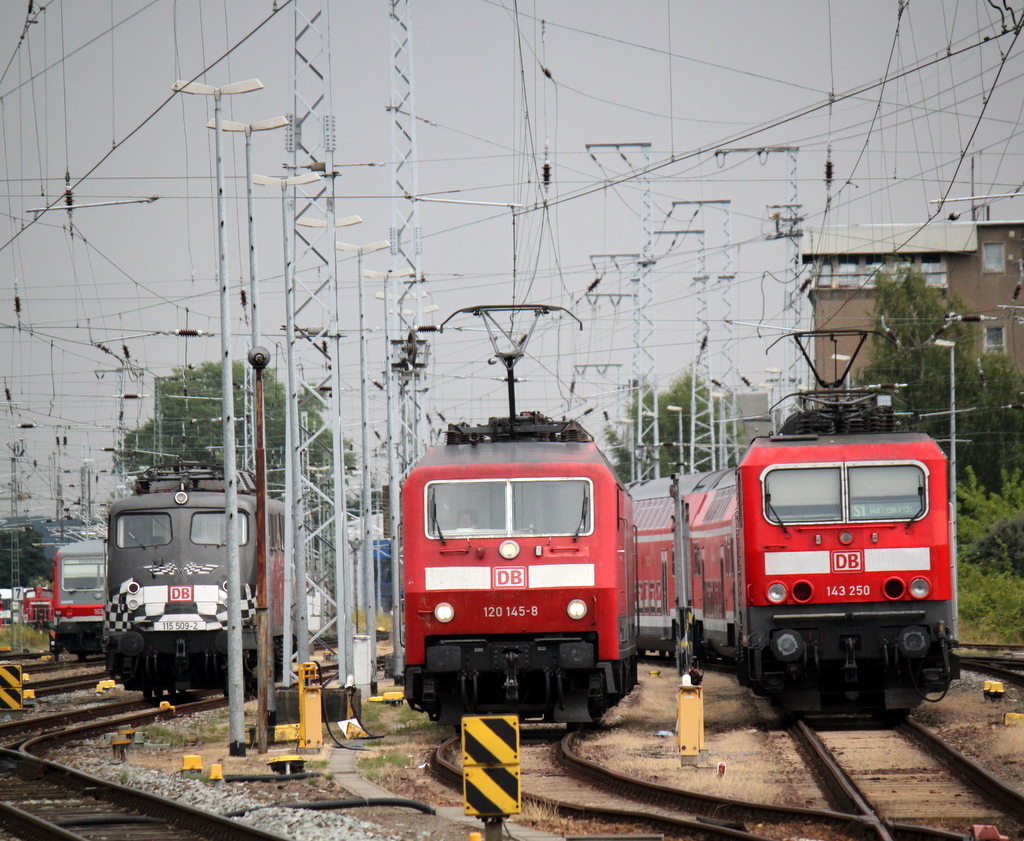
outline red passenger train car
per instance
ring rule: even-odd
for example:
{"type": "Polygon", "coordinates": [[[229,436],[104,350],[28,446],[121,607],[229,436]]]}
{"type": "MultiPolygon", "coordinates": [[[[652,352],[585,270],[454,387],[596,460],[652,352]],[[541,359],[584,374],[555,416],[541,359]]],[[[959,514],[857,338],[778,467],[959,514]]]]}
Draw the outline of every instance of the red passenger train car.
{"type": "Polygon", "coordinates": [[[54,567],[53,626],[51,630],[51,651],[55,656],[64,651],[77,656],[80,660],[102,651],[102,641],[106,567],[104,540],[93,539],[62,546],[55,554],[54,567]]]}
{"type": "Polygon", "coordinates": [[[804,408],[774,436],[754,439],[736,470],[647,482],[632,489],[639,510],[671,504],[674,521],[670,540],[664,515],[658,527],[639,531],[641,594],[659,564],[644,555],[670,551],[676,580],[675,603],[658,609],[661,638],[641,635],[641,646],[666,651],[669,636],[677,648],[682,669],[694,658],[726,657],[735,660],[740,682],[798,712],[841,708],[904,711],[945,690],[960,671],[953,650],[957,634],[955,557],[951,549],[947,465],[944,454],[926,434],[896,431],[890,406],[872,394],[806,394],[804,408]]]}
{"type": "Polygon", "coordinates": [[[590,722],[631,691],[636,682],[634,534],[631,499],[611,466],[582,427],[572,421],[555,422],[527,412],[478,427],[450,425],[443,445],[431,448],[410,473],[402,492],[404,547],[406,646],[405,697],[411,706],[443,724],[456,724],[465,714],[518,713],[522,718],[559,722],[590,722]]]}

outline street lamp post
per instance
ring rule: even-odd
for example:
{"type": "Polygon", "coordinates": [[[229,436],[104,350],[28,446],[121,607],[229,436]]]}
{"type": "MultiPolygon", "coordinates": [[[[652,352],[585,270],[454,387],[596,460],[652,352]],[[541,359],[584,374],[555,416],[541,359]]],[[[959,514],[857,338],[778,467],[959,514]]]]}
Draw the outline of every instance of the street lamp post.
{"type": "Polygon", "coordinates": [[[363,254],[391,247],[390,241],[382,240],[359,246],[337,241],[336,246],[338,250],[355,252],[357,256],[358,284],[358,306],[360,361],[360,401],[361,411],[362,485],[360,507],[362,524],[361,565],[363,570],[365,623],[370,642],[370,692],[376,694],[376,600],[372,548],[370,460],[370,429],[368,399],[369,376],[368,372],[367,341],[362,263],[363,254]]]}
{"type": "Polygon", "coordinates": [[[389,299],[391,278],[415,277],[414,270],[407,268],[397,271],[377,272],[368,270],[363,274],[368,279],[384,279],[384,292],[379,294],[385,301],[385,346],[387,426],[387,458],[388,462],[390,523],[388,537],[390,542],[392,594],[392,670],[395,681],[404,680],[405,659],[402,628],[402,605],[401,598],[404,581],[400,540],[401,536],[398,526],[401,514],[400,487],[400,478],[397,460],[398,438],[397,400],[394,372],[392,368],[392,318],[397,318],[397,313],[391,311],[401,306],[401,298],[396,295],[389,299]]]}
{"type": "Polygon", "coordinates": [[[242,657],[241,579],[239,562],[237,488],[232,374],[230,301],[228,291],[226,216],[221,115],[221,99],[224,94],[244,93],[260,89],[264,86],[255,79],[217,87],[196,83],[175,82],[172,89],[184,93],[214,96],[215,110],[216,165],[218,221],[218,280],[220,288],[221,353],[222,375],[222,416],[225,492],[225,522],[228,565],[228,685],[229,707],[229,748],[231,756],[245,756],[246,750],[244,719],[244,679],[242,657]]]}
{"type": "Polygon", "coordinates": [[[685,463],[683,445],[683,407],[669,404],[664,407],[669,411],[677,413],[678,423],[678,437],[677,441],[678,451],[678,458],[677,465],[680,472],[685,471],[685,463]]]}
{"type": "MultiPolygon", "coordinates": [[[[941,347],[947,347],[949,351],[950,397],[950,444],[949,477],[951,509],[950,514],[950,536],[951,556],[950,560],[954,583],[957,579],[957,549],[958,545],[957,522],[957,481],[956,458],[956,388],[955,365],[955,342],[941,339],[935,339],[934,344],[941,347]]],[[[954,595],[953,616],[958,616],[957,593],[954,586],[954,595]]]]}

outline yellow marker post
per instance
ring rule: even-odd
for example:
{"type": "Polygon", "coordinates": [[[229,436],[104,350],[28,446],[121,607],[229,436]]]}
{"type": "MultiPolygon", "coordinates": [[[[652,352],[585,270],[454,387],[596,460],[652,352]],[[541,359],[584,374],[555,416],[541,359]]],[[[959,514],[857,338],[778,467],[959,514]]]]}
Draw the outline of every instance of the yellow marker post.
{"type": "Polygon", "coordinates": [[[303,750],[318,750],[322,748],[323,742],[322,732],[323,728],[321,697],[321,687],[315,683],[318,673],[317,665],[314,661],[299,665],[298,676],[299,710],[299,730],[298,749],[303,750]]]}
{"type": "Polygon", "coordinates": [[[704,748],[704,707],[702,686],[693,686],[689,675],[684,675],[677,693],[677,735],[679,755],[682,765],[702,766],[707,764],[708,760],[707,752],[704,748]]]}
{"type": "Polygon", "coordinates": [[[520,743],[519,720],[515,715],[465,716],[462,720],[463,779],[464,785],[464,814],[480,816],[484,821],[484,841],[500,841],[502,834],[502,822],[504,817],[521,812],[521,786],[519,757],[520,743]]]}
{"type": "Polygon", "coordinates": [[[14,711],[23,709],[23,671],[21,665],[3,664],[0,667],[0,710],[9,710],[14,711]]]}
{"type": "Polygon", "coordinates": [[[202,762],[201,755],[184,755],[182,760],[181,777],[198,779],[202,773],[202,762]]]}

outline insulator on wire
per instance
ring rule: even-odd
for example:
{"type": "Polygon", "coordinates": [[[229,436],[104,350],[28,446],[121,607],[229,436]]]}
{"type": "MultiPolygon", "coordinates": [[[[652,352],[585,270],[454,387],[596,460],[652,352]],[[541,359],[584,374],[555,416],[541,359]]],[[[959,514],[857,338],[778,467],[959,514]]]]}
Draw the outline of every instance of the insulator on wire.
{"type": "Polygon", "coordinates": [[[587,409],[582,413],[584,417],[585,416],[588,415],[594,411],[594,407],[591,407],[587,409]]]}
{"type": "Polygon", "coordinates": [[[122,349],[125,360],[131,359],[129,350],[126,344],[122,342],[122,349]]]}
{"type": "Polygon", "coordinates": [[[825,180],[827,187],[832,185],[834,174],[834,165],[831,159],[827,159],[825,165],[825,180]]]}
{"type": "Polygon", "coordinates": [[[588,286],[587,291],[588,293],[591,292],[598,286],[602,279],[603,278],[599,276],[588,286]]]}
{"type": "Polygon", "coordinates": [[[550,161],[545,160],[542,166],[542,184],[546,187],[550,184],[552,167],[550,161]]]}
{"type": "Polygon", "coordinates": [[[752,385],[751,381],[746,377],[742,375],[739,376],[741,380],[746,386],[751,387],[752,385]]]}
{"type": "Polygon", "coordinates": [[[244,311],[247,307],[247,295],[246,290],[243,288],[239,290],[240,292],[241,305],[244,311]]]}
{"type": "Polygon", "coordinates": [[[1012,296],[1012,300],[1016,301],[1021,293],[1022,285],[1023,281],[1018,281],[1012,296]]]}
{"type": "Polygon", "coordinates": [[[196,329],[190,328],[182,328],[174,331],[174,335],[181,337],[197,337],[200,335],[200,331],[196,329]]]}
{"type": "Polygon", "coordinates": [[[14,303],[16,315],[21,313],[21,305],[20,298],[18,295],[14,295],[14,303]]]}

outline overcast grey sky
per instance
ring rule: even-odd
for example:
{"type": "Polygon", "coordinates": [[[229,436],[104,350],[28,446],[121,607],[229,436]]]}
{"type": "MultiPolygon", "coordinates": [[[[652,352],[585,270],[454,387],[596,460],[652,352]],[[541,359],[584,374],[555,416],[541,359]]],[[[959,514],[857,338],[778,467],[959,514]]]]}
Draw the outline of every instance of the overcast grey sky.
{"type": "MultiPolygon", "coordinates": [[[[704,229],[705,262],[712,278],[726,271],[722,212],[672,202],[729,201],[737,320],[739,345],[737,371],[720,372],[726,381],[762,383],[780,359],[765,352],[781,323],[787,242],[771,238],[770,207],[791,202],[788,156],[716,148],[799,146],[797,190],[805,225],[927,221],[938,197],[1010,192],[1022,183],[1020,1],[1001,13],[985,0],[826,2],[822,0],[732,3],[468,0],[412,4],[420,194],[481,202],[549,204],[516,219],[515,278],[511,213],[482,205],[422,203],[424,289],[437,321],[466,304],[524,301],[565,306],[585,323],[581,332],[567,319],[547,319],[521,363],[519,408],[580,417],[599,433],[603,411],[615,418],[631,340],[628,273],[606,272],[595,300],[584,295],[597,276],[592,256],[640,250],[640,192],[634,179],[612,184],[641,165],[637,153],[587,152],[586,144],[650,142],[655,229],[704,229]],[[537,183],[543,160],[552,162],[553,181],[546,191],[537,183]],[[836,170],[830,191],[823,178],[829,156],[836,170]]],[[[49,0],[26,27],[26,3],[0,3],[0,178],[6,189],[0,211],[0,340],[5,444],[25,440],[22,513],[52,513],[56,469],[78,470],[83,455],[108,468],[117,420],[116,370],[122,343],[144,380],[132,390],[152,394],[152,380],[177,366],[218,357],[219,339],[168,339],[154,334],[187,326],[218,334],[213,146],[210,97],[169,96],[175,78],[217,85],[258,77],[265,89],[224,99],[224,118],[250,122],[291,112],[292,6],[269,0],[101,0],[73,3],[49,0]],[[160,196],[156,202],[40,214],[30,212],[62,196],[68,174],[77,204],[160,196]]],[[[391,221],[388,2],[331,4],[331,74],[338,139],[338,213],[366,220],[341,236],[359,244],[387,238],[391,221]]],[[[433,337],[426,404],[432,418],[479,420],[504,412],[504,391],[480,326],[467,319],[462,330],[433,337]]],[[[663,388],[690,366],[695,342],[691,282],[700,265],[699,237],[663,235],[654,240],[658,381],[663,388]]],[[[283,363],[282,246],[279,193],[258,191],[257,226],[265,341],[283,363]]],[[[248,337],[236,289],[248,284],[243,143],[227,137],[229,264],[234,318],[233,355],[243,358],[248,337]]],[[[358,440],[358,358],[354,260],[338,263],[343,299],[345,422],[348,436],[358,440]]],[[[253,138],[257,173],[284,176],[284,133],[278,130],[253,138]]],[[[383,304],[368,295],[372,375],[383,368],[383,304]]],[[[992,219],[1024,216],[1015,198],[993,204],[992,219]]],[[[150,400],[127,404],[129,428],[151,415],[150,400]]],[[[386,252],[364,257],[364,268],[382,270],[391,264],[386,252]]],[[[373,389],[371,411],[383,418],[383,395],[373,389]]],[[[2,484],[9,486],[9,451],[5,446],[2,484]]]]}

